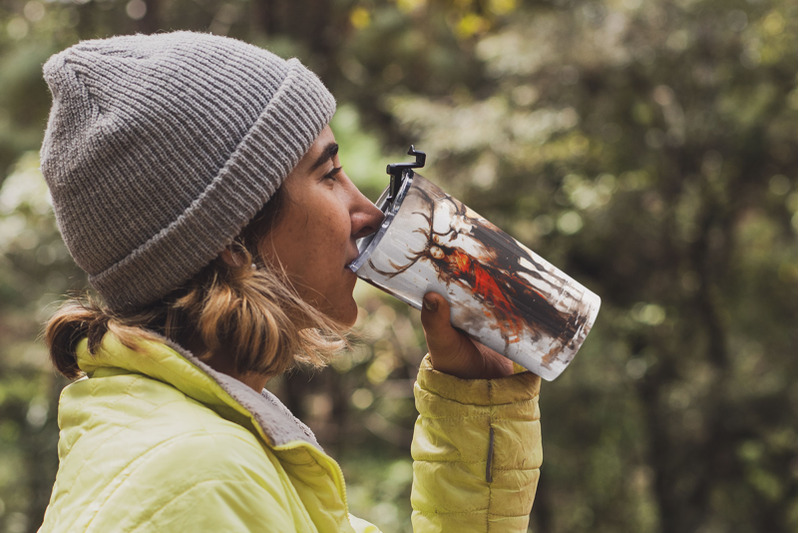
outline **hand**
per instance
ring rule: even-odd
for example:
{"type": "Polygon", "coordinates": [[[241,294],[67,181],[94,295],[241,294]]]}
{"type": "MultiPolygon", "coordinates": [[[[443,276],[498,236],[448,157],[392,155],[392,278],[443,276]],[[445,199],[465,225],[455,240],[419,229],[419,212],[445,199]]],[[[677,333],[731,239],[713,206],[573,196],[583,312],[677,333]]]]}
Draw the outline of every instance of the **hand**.
{"type": "Polygon", "coordinates": [[[463,379],[493,379],[511,375],[514,371],[513,362],[502,355],[469,338],[465,333],[454,328],[450,322],[450,306],[445,298],[434,292],[429,292],[424,297],[421,318],[431,360],[434,369],[463,379]]]}

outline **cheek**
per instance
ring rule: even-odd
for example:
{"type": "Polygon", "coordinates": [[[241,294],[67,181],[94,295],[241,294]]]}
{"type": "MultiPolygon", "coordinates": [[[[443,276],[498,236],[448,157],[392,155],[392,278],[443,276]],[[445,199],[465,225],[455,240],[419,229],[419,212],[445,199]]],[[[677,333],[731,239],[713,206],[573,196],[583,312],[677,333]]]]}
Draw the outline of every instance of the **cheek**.
{"type": "Polygon", "coordinates": [[[300,284],[305,284],[320,292],[327,293],[341,288],[347,255],[349,235],[333,217],[317,217],[314,222],[306,224],[303,231],[294,235],[295,252],[292,259],[292,265],[285,266],[292,269],[300,284]]]}
{"type": "Polygon", "coordinates": [[[351,224],[350,215],[347,209],[341,204],[327,204],[327,209],[321,208],[319,214],[316,218],[316,234],[315,241],[321,249],[327,249],[331,260],[347,254],[349,243],[351,239],[351,224]]]}
{"type": "Polygon", "coordinates": [[[339,230],[335,220],[329,218],[319,221],[321,222],[313,231],[313,236],[309,235],[308,241],[309,246],[313,246],[313,250],[309,250],[308,256],[314,260],[320,266],[329,270],[333,268],[345,252],[348,240],[348,235],[344,232],[339,230]]]}
{"type": "Polygon", "coordinates": [[[300,292],[304,286],[325,294],[341,285],[343,272],[350,251],[350,217],[345,205],[336,194],[313,191],[306,191],[301,200],[290,204],[289,208],[272,233],[272,241],[274,245],[274,253],[280,261],[300,292]]]}

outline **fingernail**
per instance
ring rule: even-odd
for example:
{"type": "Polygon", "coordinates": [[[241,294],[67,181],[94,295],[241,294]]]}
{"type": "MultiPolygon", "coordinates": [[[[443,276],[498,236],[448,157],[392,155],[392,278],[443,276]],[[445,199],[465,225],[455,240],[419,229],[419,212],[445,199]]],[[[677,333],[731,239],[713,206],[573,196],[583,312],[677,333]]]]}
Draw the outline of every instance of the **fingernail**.
{"type": "Polygon", "coordinates": [[[438,306],[438,302],[434,299],[427,296],[426,295],[423,299],[423,305],[425,309],[429,311],[434,312],[437,310],[438,306]]]}

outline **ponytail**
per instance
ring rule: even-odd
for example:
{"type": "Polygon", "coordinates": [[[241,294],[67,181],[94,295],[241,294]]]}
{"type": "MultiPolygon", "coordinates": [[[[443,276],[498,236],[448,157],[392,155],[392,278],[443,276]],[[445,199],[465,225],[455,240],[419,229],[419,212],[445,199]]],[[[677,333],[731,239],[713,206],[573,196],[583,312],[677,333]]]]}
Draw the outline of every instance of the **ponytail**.
{"type": "Polygon", "coordinates": [[[72,300],[63,305],[55,315],[51,318],[46,327],[44,337],[50,353],[51,361],[59,372],[68,378],[73,379],[80,375],[80,370],[78,366],[75,353],[78,342],[84,338],[88,337],[90,331],[99,331],[103,326],[98,328],[97,324],[103,321],[105,317],[76,300],[72,300]]]}

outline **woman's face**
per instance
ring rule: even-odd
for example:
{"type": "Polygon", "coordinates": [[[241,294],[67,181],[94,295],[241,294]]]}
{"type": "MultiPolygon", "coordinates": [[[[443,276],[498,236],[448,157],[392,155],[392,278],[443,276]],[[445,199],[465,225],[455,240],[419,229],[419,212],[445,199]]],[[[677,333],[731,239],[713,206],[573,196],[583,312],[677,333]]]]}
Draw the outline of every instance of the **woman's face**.
{"type": "Polygon", "coordinates": [[[262,243],[261,252],[268,261],[281,263],[295,288],[303,299],[333,319],[348,326],[354,324],[357,314],[357,307],[352,295],[357,276],[346,267],[358,254],[356,240],[377,231],[384,215],[353,184],[342,169],[337,153],[338,147],[330,127],[326,126],[305,155],[283,183],[285,200],[275,224],[262,243]]]}

